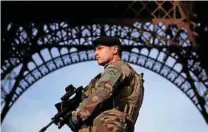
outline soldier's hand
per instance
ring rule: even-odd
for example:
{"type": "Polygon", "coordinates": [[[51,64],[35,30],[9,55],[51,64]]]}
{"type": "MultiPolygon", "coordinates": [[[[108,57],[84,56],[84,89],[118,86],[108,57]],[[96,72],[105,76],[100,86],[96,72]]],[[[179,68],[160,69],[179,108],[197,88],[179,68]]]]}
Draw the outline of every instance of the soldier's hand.
{"type": "Polygon", "coordinates": [[[76,115],[75,117],[75,112],[72,112],[72,113],[69,119],[69,124],[70,128],[74,131],[77,130],[78,127],[80,127],[79,120],[78,122],[76,115]]]}
{"type": "Polygon", "coordinates": [[[78,113],[77,109],[76,111],[73,111],[72,114],[73,118],[77,121],[78,121],[77,115],[78,113]]]}
{"type": "Polygon", "coordinates": [[[84,121],[84,117],[83,119],[82,115],[80,115],[80,109],[78,107],[75,112],[74,110],[72,113],[73,114],[75,119],[78,121],[84,121]]]}
{"type": "Polygon", "coordinates": [[[75,111],[72,113],[78,121],[85,121],[90,115],[89,111],[85,109],[79,110],[81,109],[77,108],[76,111],[75,111]]]}

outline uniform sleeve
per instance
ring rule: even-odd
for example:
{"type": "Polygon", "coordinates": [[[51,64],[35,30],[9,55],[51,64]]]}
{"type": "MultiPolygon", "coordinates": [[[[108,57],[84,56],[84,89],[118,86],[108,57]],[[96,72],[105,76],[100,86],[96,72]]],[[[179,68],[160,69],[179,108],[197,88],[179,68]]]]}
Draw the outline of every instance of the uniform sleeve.
{"type": "Polygon", "coordinates": [[[97,90],[95,91],[86,99],[79,105],[78,110],[77,116],[83,120],[88,118],[93,112],[97,106],[99,104],[110,97],[117,87],[119,83],[121,83],[123,79],[122,80],[123,76],[122,71],[116,68],[112,65],[109,65],[105,70],[103,74],[96,84],[96,86],[95,86],[97,90]]]}

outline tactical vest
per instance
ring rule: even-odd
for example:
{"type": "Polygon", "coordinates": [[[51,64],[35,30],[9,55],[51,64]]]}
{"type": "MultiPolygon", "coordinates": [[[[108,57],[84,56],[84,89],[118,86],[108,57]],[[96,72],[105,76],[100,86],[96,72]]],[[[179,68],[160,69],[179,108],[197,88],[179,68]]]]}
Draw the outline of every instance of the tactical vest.
{"type": "Polygon", "coordinates": [[[142,76],[136,73],[134,73],[121,84],[121,85],[119,86],[123,88],[116,90],[118,91],[114,92],[119,94],[114,95],[114,107],[120,111],[121,111],[127,114],[127,118],[129,122],[130,120],[131,125],[133,125],[135,124],[137,119],[139,115],[139,111],[141,107],[143,100],[144,89],[143,84],[144,80],[143,80],[142,76]]]}
{"type": "Polygon", "coordinates": [[[86,98],[93,93],[96,89],[95,85],[97,81],[98,81],[101,76],[101,73],[100,73],[94,77],[90,82],[88,86],[84,89],[83,94],[84,98],[86,98]]]}
{"type": "MultiPolygon", "coordinates": [[[[97,112],[93,118],[90,119],[92,119],[102,112],[109,109],[115,108],[118,110],[127,114],[127,120],[130,122],[131,126],[135,124],[138,116],[139,115],[139,111],[142,104],[143,99],[143,95],[144,91],[143,84],[144,80],[143,79],[143,74],[141,75],[137,74],[133,69],[130,74],[123,82],[124,83],[119,84],[117,89],[113,95],[107,101],[102,103],[98,108],[100,112],[97,112]],[[105,106],[103,109],[102,106],[105,106]]],[[[101,74],[99,74],[93,78],[90,83],[86,89],[83,93],[84,96],[87,97],[93,93],[96,89],[95,85],[101,76],[101,74]]]]}

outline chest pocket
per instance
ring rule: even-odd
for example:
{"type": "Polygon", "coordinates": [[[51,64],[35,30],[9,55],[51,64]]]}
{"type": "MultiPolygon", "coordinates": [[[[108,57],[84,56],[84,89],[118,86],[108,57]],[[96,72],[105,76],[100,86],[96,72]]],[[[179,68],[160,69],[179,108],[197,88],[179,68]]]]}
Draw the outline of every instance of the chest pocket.
{"type": "Polygon", "coordinates": [[[93,93],[96,89],[95,85],[98,80],[101,76],[101,72],[100,74],[96,75],[90,82],[86,89],[85,89],[83,93],[85,96],[86,97],[87,97],[93,93]]]}

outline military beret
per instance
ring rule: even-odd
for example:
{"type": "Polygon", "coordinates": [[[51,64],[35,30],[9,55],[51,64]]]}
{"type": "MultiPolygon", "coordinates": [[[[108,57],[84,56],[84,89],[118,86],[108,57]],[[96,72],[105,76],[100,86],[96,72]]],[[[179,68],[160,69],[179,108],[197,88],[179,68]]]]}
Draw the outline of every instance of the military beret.
{"type": "Polygon", "coordinates": [[[99,38],[98,38],[93,41],[92,42],[93,46],[96,47],[99,45],[101,45],[110,46],[117,45],[121,46],[121,43],[119,39],[115,37],[111,36],[103,36],[99,38]]]}

